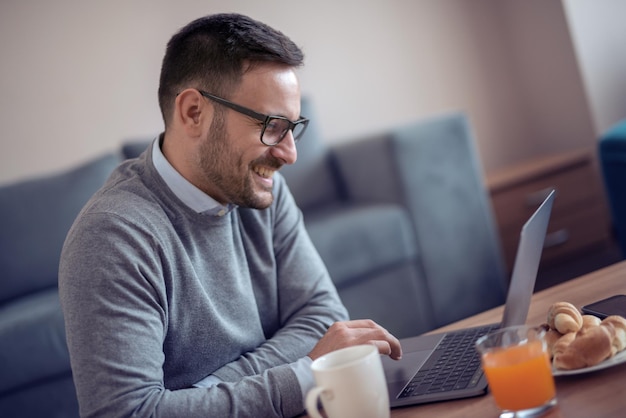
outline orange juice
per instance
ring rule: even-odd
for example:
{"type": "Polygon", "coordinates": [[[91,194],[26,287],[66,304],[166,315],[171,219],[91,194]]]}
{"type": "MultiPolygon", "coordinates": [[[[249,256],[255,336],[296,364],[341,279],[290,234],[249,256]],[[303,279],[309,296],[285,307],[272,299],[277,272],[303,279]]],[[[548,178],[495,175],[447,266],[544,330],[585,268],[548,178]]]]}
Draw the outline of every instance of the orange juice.
{"type": "Polygon", "coordinates": [[[498,406],[503,410],[516,411],[538,407],[555,398],[555,389],[554,380],[551,373],[550,361],[547,352],[543,349],[541,340],[534,340],[522,345],[496,349],[488,352],[483,353],[482,360],[483,367],[492,393],[498,406]]]}

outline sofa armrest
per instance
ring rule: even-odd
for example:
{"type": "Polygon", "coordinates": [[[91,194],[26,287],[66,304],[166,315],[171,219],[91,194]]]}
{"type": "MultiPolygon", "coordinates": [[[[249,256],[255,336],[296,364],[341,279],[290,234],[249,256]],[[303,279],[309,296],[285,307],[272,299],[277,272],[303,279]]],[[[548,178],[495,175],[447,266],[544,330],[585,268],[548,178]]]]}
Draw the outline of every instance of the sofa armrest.
{"type": "Polygon", "coordinates": [[[386,134],[336,147],[333,152],[347,197],[359,201],[398,203],[406,207],[413,218],[422,267],[427,281],[436,320],[443,325],[504,303],[507,284],[501,250],[491,206],[467,118],[460,112],[405,125],[386,134]]]}

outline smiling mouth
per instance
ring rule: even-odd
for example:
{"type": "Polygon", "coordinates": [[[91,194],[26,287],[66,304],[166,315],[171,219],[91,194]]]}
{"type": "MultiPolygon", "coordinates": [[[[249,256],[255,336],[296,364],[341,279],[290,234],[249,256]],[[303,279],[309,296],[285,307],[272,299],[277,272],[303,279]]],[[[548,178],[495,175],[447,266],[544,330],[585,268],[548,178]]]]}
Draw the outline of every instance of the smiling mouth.
{"type": "Polygon", "coordinates": [[[261,177],[268,179],[272,177],[276,170],[266,167],[255,166],[253,169],[254,172],[261,177]]]}

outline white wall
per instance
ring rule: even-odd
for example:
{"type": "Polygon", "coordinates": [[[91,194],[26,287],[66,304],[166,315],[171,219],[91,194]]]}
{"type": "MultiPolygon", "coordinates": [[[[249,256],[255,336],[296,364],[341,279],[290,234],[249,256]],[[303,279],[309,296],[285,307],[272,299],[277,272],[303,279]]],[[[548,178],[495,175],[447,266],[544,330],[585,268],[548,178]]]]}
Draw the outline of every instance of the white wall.
{"type": "Polygon", "coordinates": [[[503,2],[503,16],[501,20],[507,25],[503,32],[508,38],[508,45],[512,55],[512,66],[517,87],[517,97],[522,102],[521,108],[527,136],[523,141],[528,145],[519,150],[527,155],[556,153],[563,150],[592,146],[595,139],[591,118],[582,80],[561,2],[540,0],[509,0],[503,2]]]}
{"type": "Polygon", "coordinates": [[[118,147],[124,139],[156,134],[162,129],[156,96],[160,63],[167,39],[179,28],[200,15],[231,10],[248,14],[285,32],[306,51],[306,65],[301,74],[303,91],[314,100],[321,131],[328,142],[336,142],[451,110],[464,110],[471,118],[485,170],[492,170],[537,154],[590,145],[593,141],[585,96],[560,0],[320,0],[316,1],[184,0],[173,2],[158,0],[58,0],[51,2],[32,0],[0,1],[0,124],[2,131],[0,154],[0,183],[59,170],[118,147]]]}
{"type": "Polygon", "coordinates": [[[589,101],[596,135],[599,135],[611,126],[626,117],[626,25],[624,21],[626,14],[626,0],[603,0],[599,1],[581,0],[564,0],[565,9],[589,101]]]}

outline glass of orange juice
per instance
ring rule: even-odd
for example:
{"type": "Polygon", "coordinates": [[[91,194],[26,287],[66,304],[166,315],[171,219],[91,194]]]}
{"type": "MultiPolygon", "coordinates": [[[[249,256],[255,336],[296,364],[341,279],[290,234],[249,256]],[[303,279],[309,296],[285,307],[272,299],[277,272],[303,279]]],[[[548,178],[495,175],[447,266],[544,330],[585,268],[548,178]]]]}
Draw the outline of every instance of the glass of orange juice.
{"type": "Polygon", "coordinates": [[[556,404],[556,394],[547,345],[544,338],[546,330],[523,325],[503,328],[486,335],[478,339],[476,346],[481,355],[483,368],[492,394],[498,407],[503,411],[501,417],[530,416],[538,415],[556,404]]]}

